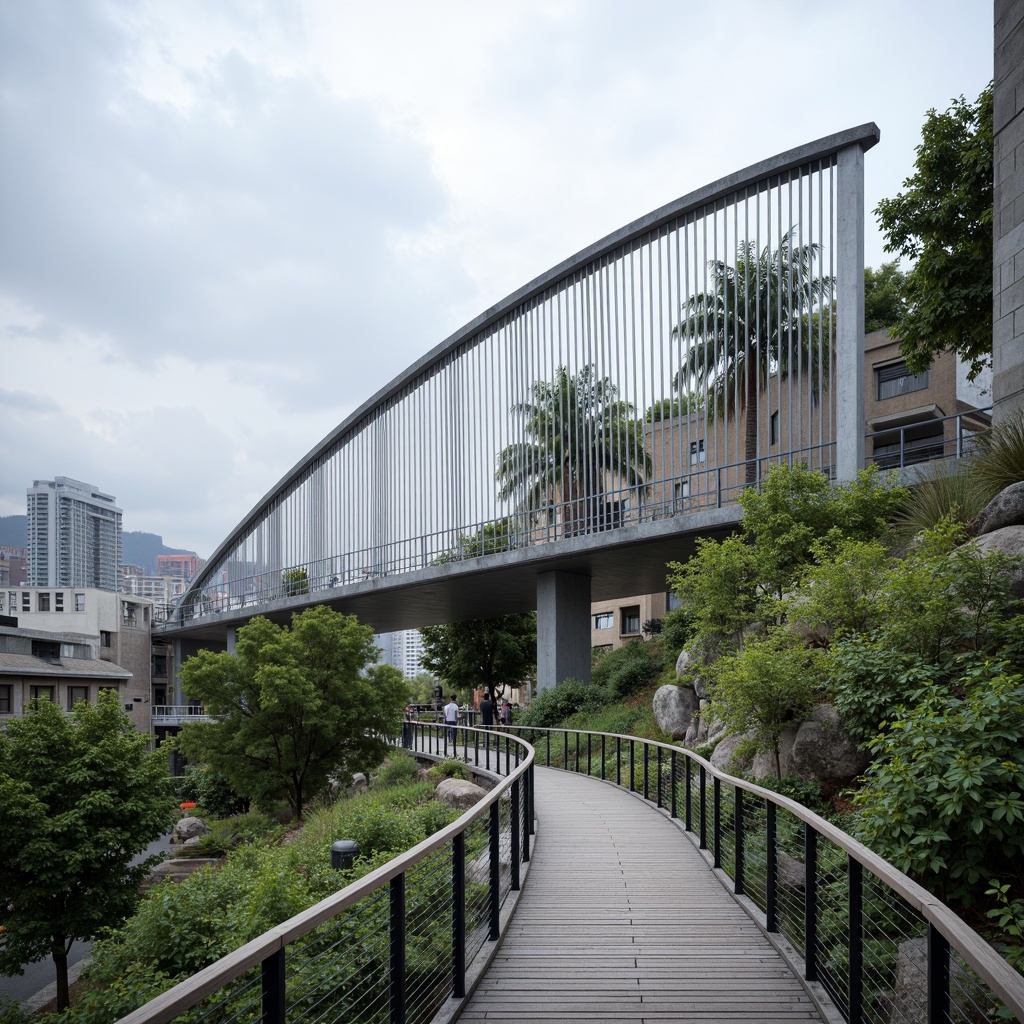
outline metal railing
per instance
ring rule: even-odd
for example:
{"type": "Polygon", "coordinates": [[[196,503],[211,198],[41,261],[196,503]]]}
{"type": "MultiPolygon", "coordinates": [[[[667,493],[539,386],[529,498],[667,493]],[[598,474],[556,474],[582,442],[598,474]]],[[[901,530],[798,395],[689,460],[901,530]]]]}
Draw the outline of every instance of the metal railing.
{"type": "MultiPolygon", "coordinates": [[[[222,1024],[260,1020],[265,1024],[305,1024],[356,1020],[367,1024],[425,1024],[449,998],[464,999],[469,975],[479,970],[499,936],[508,895],[519,890],[525,864],[529,861],[532,826],[533,749],[519,739],[506,736],[502,754],[493,733],[482,737],[461,726],[457,729],[463,748],[487,746],[486,769],[502,779],[470,810],[420,844],[229,954],[121,1019],[121,1024],[163,1024],[175,1020],[222,1024]]],[[[455,755],[446,727],[408,722],[395,745],[418,746],[442,755],[455,755]]]]}
{"type": "Polygon", "coordinates": [[[159,725],[168,725],[199,721],[207,721],[210,717],[202,705],[153,705],[151,712],[151,723],[159,725]]]}
{"type": "Polygon", "coordinates": [[[637,793],[678,820],[763,930],[786,939],[807,982],[817,983],[849,1024],[896,1024],[900,1022],[986,1022],[1009,1019],[1024,1021],[1024,979],[977,933],[933,895],[837,827],[791,799],[722,772],[690,750],[625,735],[511,725],[501,729],[529,740],[537,751],[537,764],[594,776],[637,793]]]}
{"type": "Polygon", "coordinates": [[[904,469],[912,465],[953,458],[959,459],[971,455],[976,449],[975,434],[991,425],[991,406],[938,418],[927,418],[866,434],[866,462],[882,469],[904,469]]]}

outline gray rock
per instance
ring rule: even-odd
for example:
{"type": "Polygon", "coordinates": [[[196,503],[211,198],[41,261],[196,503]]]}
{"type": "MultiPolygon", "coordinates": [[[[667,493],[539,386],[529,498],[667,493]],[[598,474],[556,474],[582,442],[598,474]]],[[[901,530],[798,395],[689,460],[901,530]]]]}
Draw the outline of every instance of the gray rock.
{"type": "Polygon", "coordinates": [[[368,792],[369,786],[367,778],[365,774],[360,772],[353,774],[349,791],[350,795],[355,795],[368,792]]]}
{"type": "Polygon", "coordinates": [[[911,938],[899,944],[893,992],[893,1019],[902,1021],[908,1024],[926,1024],[928,1018],[927,979],[927,938],[911,938]]]}
{"type": "Polygon", "coordinates": [[[451,778],[443,780],[437,787],[436,792],[437,798],[455,810],[465,810],[473,806],[486,794],[486,790],[472,782],[465,780],[451,778]]]}
{"type": "Polygon", "coordinates": [[[797,890],[803,890],[805,886],[806,874],[805,863],[780,850],[777,855],[777,880],[780,886],[797,890]]]}
{"type": "MultiPolygon", "coordinates": [[[[798,726],[794,725],[783,730],[779,740],[781,772],[783,776],[792,773],[792,755],[798,732],[798,726]]],[[[774,753],[767,751],[760,751],[754,758],[750,774],[755,778],[777,777],[776,764],[774,753]]]]}
{"type": "MultiPolygon", "coordinates": [[[[489,848],[485,848],[477,858],[467,864],[466,869],[466,875],[467,881],[482,884],[488,883],[490,876],[490,855],[489,848]]],[[[505,873],[510,872],[510,850],[502,845],[499,850],[499,871],[505,873]]]]}
{"type": "MultiPolygon", "coordinates": [[[[972,548],[982,554],[992,550],[997,550],[1012,556],[1024,556],[1024,526],[1006,526],[986,533],[970,542],[972,548]]],[[[1016,598],[1024,598],[1024,564],[1010,574],[1012,592],[1016,598]]]]}
{"type": "Polygon", "coordinates": [[[1005,488],[988,503],[979,515],[977,521],[977,531],[979,535],[985,535],[1008,526],[1024,526],[1024,481],[1020,481],[1005,488]]]}
{"type": "Polygon", "coordinates": [[[653,699],[653,711],[656,722],[660,730],[674,739],[684,738],[697,711],[699,701],[693,686],[668,684],[658,688],[653,699]]]}
{"type": "Polygon", "coordinates": [[[801,723],[794,736],[788,759],[784,763],[783,774],[793,774],[805,780],[815,780],[826,785],[846,785],[863,773],[870,763],[870,757],[843,727],[836,709],[830,705],[819,705],[811,714],[809,718],[801,723]]]}
{"type": "Polygon", "coordinates": [[[207,834],[210,830],[200,818],[192,816],[183,817],[174,825],[171,842],[175,844],[184,843],[188,840],[207,834]]]}
{"type": "Polygon", "coordinates": [[[675,668],[676,676],[680,677],[686,672],[692,661],[692,657],[689,651],[684,647],[678,655],[675,668]]]}
{"type": "Polygon", "coordinates": [[[745,734],[735,733],[726,736],[718,742],[709,759],[713,766],[731,774],[734,767],[739,771],[745,771],[749,764],[736,758],[737,750],[747,738],[745,734]]]}
{"type": "Polygon", "coordinates": [[[155,866],[142,884],[147,885],[156,884],[167,879],[177,883],[201,868],[215,866],[223,862],[219,859],[208,858],[186,857],[188,858],[174,858],[166,860],[155,866]]]}

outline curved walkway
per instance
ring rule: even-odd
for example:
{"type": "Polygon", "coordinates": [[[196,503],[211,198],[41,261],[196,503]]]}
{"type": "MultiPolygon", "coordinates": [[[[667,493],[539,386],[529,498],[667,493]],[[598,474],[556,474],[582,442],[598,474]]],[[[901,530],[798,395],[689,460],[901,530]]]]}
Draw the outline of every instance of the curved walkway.
{"type": "Polygon", "coordinates": [[[635,796],[599,780],[536,767],[535,806],[538,828],[529,872],[518,907],[492,963],[460,1015],[460,1021],[513,1022],[795,1022],[822,1021],[815,1006],[778,952],[719,882],[698,850],[670,819],[635,796]]]}

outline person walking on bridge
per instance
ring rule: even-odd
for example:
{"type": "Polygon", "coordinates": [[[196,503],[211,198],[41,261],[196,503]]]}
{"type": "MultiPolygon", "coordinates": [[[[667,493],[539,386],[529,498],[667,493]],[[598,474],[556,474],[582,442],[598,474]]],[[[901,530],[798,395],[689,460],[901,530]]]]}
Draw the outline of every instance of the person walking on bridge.
{"type": "Polygon", "coordinates": [[[479,706],[481,721],[481,727],[487,729],[491,728],[494,723],[494,704],[493,699],[489,691],[485,691],[479,706]]]}
{"type": "Polygon", "coordinates": [[[456,727],[458,723],[459,709],[455,694],[450,694],[449,702],[444,708],[444,714],[445,722],[448,727],[448,737],[451,743],[455,745],[457,733],[456,727]]]}

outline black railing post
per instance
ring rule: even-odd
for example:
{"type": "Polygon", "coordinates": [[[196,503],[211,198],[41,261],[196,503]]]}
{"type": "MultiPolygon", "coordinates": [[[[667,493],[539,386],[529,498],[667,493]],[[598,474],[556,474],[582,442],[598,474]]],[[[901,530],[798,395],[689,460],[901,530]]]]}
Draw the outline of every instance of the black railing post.
{"type": "Polygon", "coordinates": [[[930,921],[927,936],[927,984],[928,998],[927,1018],[928,1024],[945,1024],[949,1021],[950,999],[950,949],[949,942],[930,921]]]}
{"type": "Polygon", "coordinates": [[[391,1024],[405,1024],[406,1012],[406,961],[405,938],[405,876],[403,872],[390,881],[390,988],[391,1024]]]}
{"type": "Polygon", "coordinates": [[[601,779],[605,781],[606,777],[605,759],[606,757],[606,738],[603,733],[601,736],[601,779]]]}
{"type": "Polygon", "coordinates": [[[692,824],[692,762],[689,757],[686,757],[684,775],[685,784],[684,807],[684,826],[686,831],[693,831],[692,824]]]}
{"type": "Polygon", "coordinates": [[[861,1024],[863,1009],[863,867],[852,855],[848,855],[848,937],[849,943],[847,1024],[861,1024]]]}
{"type": "Polygon", "coordinates": [[[490,916],[489,939],[496,942],[500,935],[500,826],[499,807],[497,801],[490,806],[489,858],[490,862],[489,880],[490,886],[490,916]]]}
{"type": "Polygon", "coordinates": [[[592,735],[589,731],[587,734],[587,771],[586,773],[589,777],[592,773],[591,769],[592,755],[592,735]]]}
{"type": "Polygon", "coordinates": [[[520,886],[520,781],[519,778],[512,783],[511,792],[510,825],[511,829],[510,843],[511,877],[511,891],[518,891],[520,886]]]}
{"type": "Polygon", "coordinates": [[[645,742],[643,745],[643,797],[647,801],[649,798],[649,745],[645,742]]]}
{"type": "Polygon", "coordinates": [[[659,809],[663,806],[662,795],[662,749],[659,745],[656,749],[656,776],[657,780],[656,789],[656,805],[659,809]]]}
{"type": "Polygon", "coordinates": [[[770,800],[766,800],[766,809],[766,931],[771,932],[777,932],[777,891],[778,869],[777,844],[776,805],[770,800]]]}
{"type": "Polygon", "coordinates": [[[528,796],[528,806],[527,810],[528,818],[528,831],[530,835],[535,835],[535,805],[534,801],[535,795],[535,780],[534,769],[535,765],[532,762],[528,770],[529,783],[528,796]]]}
{"type": "Polygon", "coordinates": [[[677,818],[677,764],[676,753],[674,750],[670,752],[670,784],[671,788],[670,799],[670,815],[672,819],[677,818]]]}
{"type": "Polygon", "coordinates": [[[616,735],[616,784],[621,786],[621,738],[616,735]]]}
{"type": "Polygon", "coordinates": [[[629,792],[635,792],[635,740],[630,737],[629,744],[629,792]]]}
{"type": "Polygon", "coordinates": [[[546,765],[551,766],[550,732],[545,732],[546,750],[546,765]]]}
{"type": "Polygon", "coordinates": [[[485,768],[490,771],[490,741],[491,735],[489,731],[485,730],[484,733],[485,759],[485,768]]]}
{"type": "Polygon", "coordinates": [[[460,999],[465,996],[465,954],[466,944],[465,887],[465,833],[461,832],[452,838],[452,942],[453,996],[460,999]]]}
{"type": "Polygon", "coordinates": [[[285,1024],[285,995],[286,991],[285,948],[283,947],[262,961],[262,1024],[285,1024]]]}
{"type": "Polygon", "coordinates": [[[734,823],[735,843],[734,892],[738,895],[745,894],[744,881],[744,824],[743,815],[744,809],[743,790],[740,786],[734,787],[735,801],[734,823]]]}
{"type": "Polygon", "coordinates": [[[712,781],[713,789],[713,865],[716,869],[721,867],[721,787],[720,781],[716,775],[712,781]]]}
{"type": "Polygon", "coordinates": [[[818,950],[817,935],[817,832],[805,821],[804,826],[805,868],[805,904],[804,908],[805,944],[804,956],[805,962],[805,980],[812,981],[818,980],[817,963],[818,950]]]}
{"type": "Polygon", "coordinates": [[[699,838],[699,849],[707,849],[707,828],[706,783],[706,769],[702,764],[699,768],[699,815],[700,819],[699,838]]]}
{"type": "Polygon", "coordinates": [[[532,764],[523,776],[522,806],[516,809],[516,813],[520,814],[522,818],[521,841],[521,859],[524,863],[530,860],[530,843],[529,838],[532,826],[530,815],[532,783],[532,764]]]}
{"type": "Polygon", "coordinates": [[[580,735],[578,731],[574,731],[574,763],[573,772],[578,773],[579,771],[580,749],[580,735]]]}

